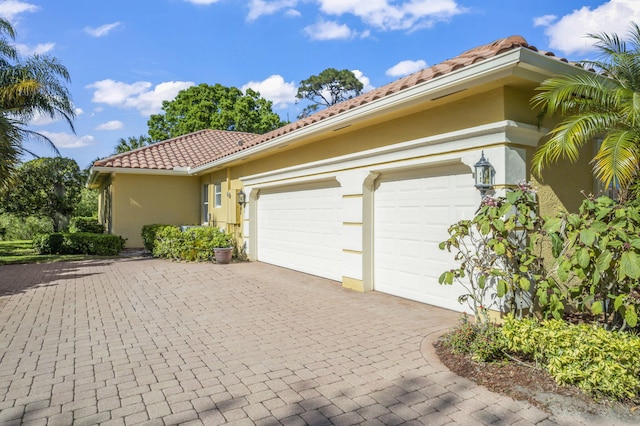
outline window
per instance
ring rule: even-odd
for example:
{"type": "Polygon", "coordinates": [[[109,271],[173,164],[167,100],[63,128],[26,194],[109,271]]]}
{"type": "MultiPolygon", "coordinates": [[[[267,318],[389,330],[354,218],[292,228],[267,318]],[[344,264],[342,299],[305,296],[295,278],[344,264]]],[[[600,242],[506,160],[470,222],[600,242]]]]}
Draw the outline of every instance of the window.
{"type": "Polygon", "coordinates": [[[216,182],[214,185],[214,193],[215,197],[214,199],[216,208],[222,206],[222,199],[221,182],[216,182]]]}
{"type": "Polygon", "coordinates": [[[209,215],[209,185],[204,183],[203,188],[203,192],[202,197],[203,201],[202,222],[204,223],[208,223],[209,215]]]}

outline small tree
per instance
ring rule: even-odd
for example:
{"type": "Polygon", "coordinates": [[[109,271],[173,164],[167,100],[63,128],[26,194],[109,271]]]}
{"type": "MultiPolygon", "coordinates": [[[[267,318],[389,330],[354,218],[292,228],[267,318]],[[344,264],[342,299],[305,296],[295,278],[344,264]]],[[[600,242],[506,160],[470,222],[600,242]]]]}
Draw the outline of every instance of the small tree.
{"type": "Polygon", "coordinates": [[[235,131],[262,134],[275,129],[283,125],[279,116],[272,111],[272,102],[262,98],[258,92],[248,88],[244,94],[240,89],[233,87],[226,87],[219,84],[212,85],[200,84],[179,92],[175,99],[171,101],[164,101],[162,107],[163,113],[152,115],[148,122],[149,134],[153,141],[160,141],[205,129],[231,130],[235,131]]]}
{"type": "Polygon", "coordinates": [[[52,220],[57,231],[61,230],[66,220],[73,212],[79,200],[83,182],[81,172],[75,160],[61,157],[53,158],[39,158],[22,164],[16,171],[16,178],[13,186],[4,190],[0,199],[0,208],[4,211],[25,217],[33,215],[48,217],[52,220]]]}
{"type": "Polygon", "coordinates": [[[314,75],[306,79],[301,81],[296,97],[299,99],[305,99],[313,102],[306,107],[300,115],[299,118],[307,116],[324,106],[328,107],[361,94],[364,87],[363,83],[359,80],[352,71],[345,69],[339,71],[334,68],[327,68],[318,75],[314,75]]]}

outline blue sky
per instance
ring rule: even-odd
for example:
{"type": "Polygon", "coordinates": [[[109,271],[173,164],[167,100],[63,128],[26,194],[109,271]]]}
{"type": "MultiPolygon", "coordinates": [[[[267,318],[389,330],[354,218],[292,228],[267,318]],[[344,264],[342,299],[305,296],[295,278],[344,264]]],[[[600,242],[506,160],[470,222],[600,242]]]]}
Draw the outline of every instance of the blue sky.
{"type": "MultiPolygon", "coordinates": [[[[162,100],[172,100],[179,91],[195,84],[204,83],[255,89],[274,103],[274,110],[284,119],[294,120],[304,106],[294,103],[298,82],[329,67],[353,70],[368,89],[378,87],[424,67],[434,65],[476,46],[515,34],[523,36],[529,43],[573,60],[593,58],[594,52],[585,34],[603,32],[625,34],[631,21],[640,22],[640,0],[314,0],[0,0],[0,15],[10,21],[17,30],[16,44],[23,54],[39,53],[57,57],[71,73],[70,89],[77,112],[75,135],[64,123],[37,118],[29,127],[52,138],[64,156],[74,158],[83,169],[94,159],[110,155],[119,139],[146,134],[149,115],[160,112],[162,100]]],[[[51,151],[30,141],[27,147],[41,155],[52,155],[51,151]]]]}

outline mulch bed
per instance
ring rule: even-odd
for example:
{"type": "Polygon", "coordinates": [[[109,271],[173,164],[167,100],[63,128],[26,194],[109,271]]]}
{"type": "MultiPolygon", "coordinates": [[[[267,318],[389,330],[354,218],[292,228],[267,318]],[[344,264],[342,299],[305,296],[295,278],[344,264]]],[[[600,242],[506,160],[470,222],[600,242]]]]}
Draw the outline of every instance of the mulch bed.
{"type": "Polygon", "coordinates": [[[596,400],[575,387],[558,385],[548,373],[532,364],[521,360],[498,363],[480,363],[472,360],[470,355],[462,355],[451,352],[440,337],[434,344],[436,352],[442,363],[453,372],[459,375],[485,387],[494,392],[506,395],[517,400],[526,401],[542,410],[552,414],[557,414],[563,412],[583,413],[586,418],[597,421],[604,419],[614,422],[618,420],[624,424],[640,424],[640,399],[621,402],[614,402],[606,400],[596,400]]]}

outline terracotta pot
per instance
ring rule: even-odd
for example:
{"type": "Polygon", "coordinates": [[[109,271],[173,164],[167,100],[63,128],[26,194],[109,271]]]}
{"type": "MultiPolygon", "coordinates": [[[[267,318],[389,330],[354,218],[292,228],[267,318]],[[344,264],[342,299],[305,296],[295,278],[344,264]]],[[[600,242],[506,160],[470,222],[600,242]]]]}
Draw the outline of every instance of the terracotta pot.
{"type": "Polygon", "coordinates": [[[233,248],[214,248],[214,256],[217,264],[227,264],[231,261],[233,248]]]}

